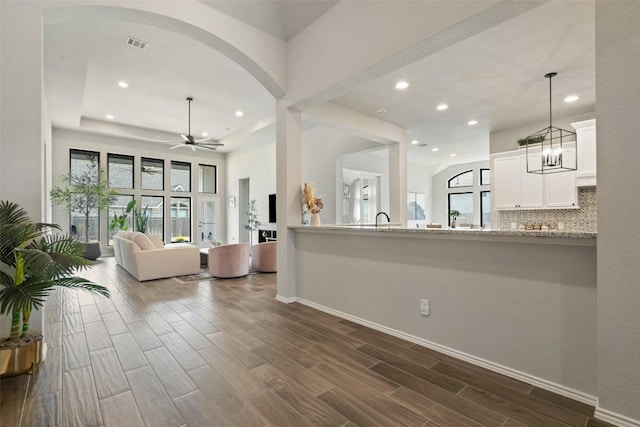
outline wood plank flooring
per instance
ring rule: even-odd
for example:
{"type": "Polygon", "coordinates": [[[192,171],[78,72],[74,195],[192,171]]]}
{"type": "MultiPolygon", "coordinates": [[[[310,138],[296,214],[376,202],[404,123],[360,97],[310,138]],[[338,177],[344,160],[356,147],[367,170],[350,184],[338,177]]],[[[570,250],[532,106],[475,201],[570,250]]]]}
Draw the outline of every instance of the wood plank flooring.
{"type": "Polygon", "coordinates": [[[45,307],[45,333],[49,347],[47,359],[36,375],[0,380],[0,426],[165,426],[169,427],[194,426],[443,426],[608,426],[592,418],[594,408],[456,359],[299,304],[285,304],[275,301],[275,274],[252,274],[239,280],[206,280],[183,285],[171,278],[139,283],[115,264],[113,257],[101,259],[84,276],[110,288],[112,299],[63,290],[56,291],[45,307]]]}

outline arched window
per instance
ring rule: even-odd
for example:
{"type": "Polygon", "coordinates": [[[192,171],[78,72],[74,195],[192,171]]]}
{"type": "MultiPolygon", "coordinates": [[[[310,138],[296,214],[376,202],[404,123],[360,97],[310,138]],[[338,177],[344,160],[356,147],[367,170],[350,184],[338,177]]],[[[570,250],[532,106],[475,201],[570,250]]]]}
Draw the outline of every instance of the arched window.
{"type": "Polygon", "coordinates": [[[474,178],[473,170],[468,170],[452,177],[448,182],[448,188],[452,188],[463,187],[473,186],[474,178]]]}

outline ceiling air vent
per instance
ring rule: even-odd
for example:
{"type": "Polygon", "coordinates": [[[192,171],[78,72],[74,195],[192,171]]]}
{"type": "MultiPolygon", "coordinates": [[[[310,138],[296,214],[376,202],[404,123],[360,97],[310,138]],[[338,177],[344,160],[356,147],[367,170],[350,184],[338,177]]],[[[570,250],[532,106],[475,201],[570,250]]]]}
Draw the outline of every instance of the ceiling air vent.
{"type": "Polygon", "coordinates": [[[148,45],[148,43],[144,41],[137,39],[128,36],[126,41],[128,45],[137,48],[141,49],[145,49],[148,45]]]}

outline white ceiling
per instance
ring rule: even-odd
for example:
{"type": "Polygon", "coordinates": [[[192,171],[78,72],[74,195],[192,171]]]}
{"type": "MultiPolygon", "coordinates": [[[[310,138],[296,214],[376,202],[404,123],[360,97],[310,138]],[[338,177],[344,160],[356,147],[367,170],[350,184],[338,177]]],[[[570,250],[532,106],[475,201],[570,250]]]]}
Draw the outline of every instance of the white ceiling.
{"type": "MultiPolygon", "coordinates": [[[[551,2],[418,62],[362,86],[337,98],[334,102],[407,128],[409,137],[427,143],[426,147],[408,146],[409,160],[418,164],[442,165],[487,159],[489,151],[489,132],[546,120],[548,116],[548,82],[543,75],[554,70],[560,74],[554,80],[554,116],[581,114],[595,110],[595,81],[594,2],[551,2]],[[412,84],[404,91],[397,91],[393,85],[402,78],[412,84]],[[579,94],[580,100],[573,105],[561,101],[569,93],[579,94]],[[435,111],[435,105],[445,101],[450,108],[443,112],[435,111]],[[474,128],[465,125],[471,118],[480,121],[474,128]],[[381,107],[387,110],[383,115],[372,111],[381,107]],[[434,147],[441,148],[436,154],[430,150],[434,147]]],[[[49,109],[54,126],[73,128],[120,129],[115,133],[179,141],[179,134],[187,132],[187,96],[193,96],[191,132],[195,137],[206,131],[215,139],[239,140],[220,149],[225,153],[251,140],[250,130],[259,130],[264,135],[265,124],[273,121],[275,104],[271,95],[246,71],[216,51],[191,39],[155,27],[115,21],[104,21],[98,26],[79,23],[75,25],[46,25],[44,34],[45,86],[49,109]],[[150,43],[145,51],[134,49],[124,42],[128,35],[150,43]],[[96,126],[108,113],[116,118],[106,126],[96,126]],[[118,80],[128,81],[129,89],[117,87],[118,80]],[[234,115],[237,108],[245,113],[240,119],[234,115]]],[[[253,15],[256,9],[266,8],[280,18],[265,18],[273,32],[282,31],[281,37],[288,38],[301,29],[290,29],[302,22],[311,23],[337,2],[309,1],[279,1],[275,2],[226,1],[208,2],[211,6],[258,26],[253,15]]],[[[366,14],[366,2],[361,3],[366,14]]]]}
{"type": "Polygon", "coordinates": [[[553,116],[566,116],[595,111],[595,19],[593,2],[575,2],[550,2],[434,55],[369,83],[333,100],[339,104],[407,128],[409,140],[417,140],[428,146],[408,146],[409,160],[421,164],[463,163],[489,158],[489,132],[507,129],[548,120],[549,96],[548,80],[543,77],[547,72],[559,72],[553,80],[553,116]],[[581,98],[573,104],[564,103],[563,98],[569,94],[577,94],[581,98]],[[411,85],[403,91],[395,89],[396,81],[405,80],[411,85]],[[442,102],[450,106],[446,111],[437,111],[436,106],[442,102]],[[472,127],[466,123],[474,118],[479,123],[472,127]],[[378,108],[386,109],[385,113],[377,114],[372,111],[378,108]],[[434,153],[431,148],[440,148],[434,153]]]}
{"type": "Polygon", "coordinates": [[[338,0],[242,0],[229,0],[225,1],[211,0],[199,0],[203,3],[243,22],[284,40],[289,40],[317,19],[336,4],[338,0]]]}

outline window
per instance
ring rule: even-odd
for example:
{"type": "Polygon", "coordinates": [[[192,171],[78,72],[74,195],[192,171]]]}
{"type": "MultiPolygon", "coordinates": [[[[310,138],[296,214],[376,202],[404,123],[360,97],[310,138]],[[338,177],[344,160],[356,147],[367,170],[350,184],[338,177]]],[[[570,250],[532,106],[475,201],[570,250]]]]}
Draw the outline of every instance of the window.
{"type": "Polygon", "coordinates": [[[191,199],[188,197],[171,197],[171,242],[191,241],[191,199]]]}
{"type": "Polygon", "coordinates": [[[490,169],[480,169],[480,185],[490,185],[491,183],[491,173],[490,169]]]}
{"type": "Polygon", "coordinates": [[[164,241],[164,196],[142,196],[141,201],[140,210],[144,211],[146,209],[149,218],[147,224],[147,234],[159,234],[164,241]]]}
{"type": "Polygon", "coordinates": [[[133,215],[131,212],[128,216],[125,228],[116,227],[112,229],[113,221],[115,217],[126,214],[125,213],[127,205],[133,199],[133,195],[117,195],[111,202],[108,209],[109,227],[109,239],[108,244],[109,246],[113,245],[113,237],[119,230],[133,230],[133,215]]]}
{"type": "Polygon", "coordinates": [[[407,195],[407,220],[411,221],[420,220],[425,220],[426,218],[425,212],[426,200],[426,194],[422,193],[416,193],[408,192],[407,195]]]}
{"type": "Polygon", "coordinates": [[[160,159],[146,158],[141,158],[141,190],[153,190],[164,191],[164,160],[160,159]]]}
{"type": "Polygon", "coordinates": [[[171,161],[171,191],[176,192],[191,192],[191,164],[189,163],[175,161],[171,161]]]}
{"type": "Polygon", "coordinates": [[[448,182],[448,188],[453,188],[462,187],[473,186],[473,171],[469,170],[461,173],[451,178],[448,182]]]}
{"type": "Polygon", "coordinates": [[[113,188],[128,189],[134,189],[134,184],[133,172],[134,164],[134,156],[129,156],[109,153],[108,156],[108,177],[109,187],[113,188]]]}
{"type": "Polygon", "coordinates": [[[480,193],[481,199],[481,227],[490,226],[491,224],[491,206],[490,191],[483,191],[480,193]]]}
{"type": "Polygon", "coordinates": [[[217,179],[216,181],[217,170],[216,166],[199,164],[199,193],[217,193],[217,179]]]}
{"type": "MultiPolygon", "coordinates": [[[[99,211],[96,209],[91,209],[88,214],[88,225],[86,222],[85,213],[76,207],[87,205],[82,200],[81,194],[74,194],[71,196],[72,204],[72,208],[70,212],[70,226],[71,234],[78,237],[84,241],[85,235],[89,241],[99,241],[99,211]]],[[[93,183],[97,182],[99,167],[99,152],[71,149],[70,152],[70,175],[73,183],[79,183],[85,179],[93,183]]]]}
{"type": "Polygon", "coordinates": [[[473,193],[449,193],[449,207],[448,211],[449,217],[451,217],[450,213],[454,210],[461,212],[459,216],[457,216],[457,221],[458,225],[463,224],[473,224],[473,193]]]}

